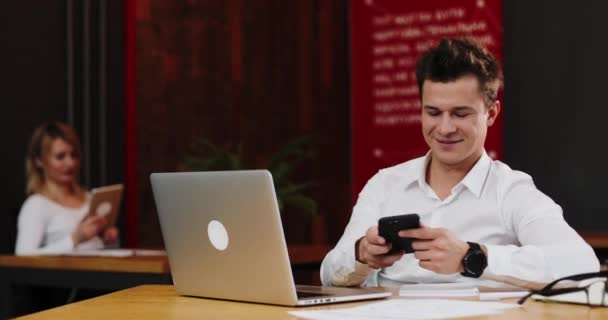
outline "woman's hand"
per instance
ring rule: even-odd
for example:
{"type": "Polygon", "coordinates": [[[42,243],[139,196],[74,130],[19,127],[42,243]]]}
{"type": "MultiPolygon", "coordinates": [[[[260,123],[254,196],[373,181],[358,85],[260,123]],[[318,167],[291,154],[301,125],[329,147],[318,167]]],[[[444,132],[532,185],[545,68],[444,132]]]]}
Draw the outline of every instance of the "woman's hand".
{"type": "Polygon", "coordinates": [[[106,228],[103,233],[103,239],[104,243],[114,243],[118,241],[118,237],[119,233],[117,228],[115,226],[111,226],[111,227],[106,228]]]}
{"type": "Polygon", "coordinates": [[[72,234],[72,239],[75,246],[81,243],[89,240],[96,236],[106,227],[107,223],[105,218],[94,215],[86,218],[78,225],[72,234]]]}

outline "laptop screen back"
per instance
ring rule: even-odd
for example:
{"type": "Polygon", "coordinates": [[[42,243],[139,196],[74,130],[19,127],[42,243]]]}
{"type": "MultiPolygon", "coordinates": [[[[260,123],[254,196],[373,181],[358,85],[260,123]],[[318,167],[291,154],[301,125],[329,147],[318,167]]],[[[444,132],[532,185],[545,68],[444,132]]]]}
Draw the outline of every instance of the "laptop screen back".
{"type": "Polygon", "coordinates": [[[244,171],[157,173],[151,175],[151,182],[174,283],[178,294],[214,298],[288,305],[296,304],[297,299],[275,194],[272,177],[267,170],[249,170],[244,171]]]}

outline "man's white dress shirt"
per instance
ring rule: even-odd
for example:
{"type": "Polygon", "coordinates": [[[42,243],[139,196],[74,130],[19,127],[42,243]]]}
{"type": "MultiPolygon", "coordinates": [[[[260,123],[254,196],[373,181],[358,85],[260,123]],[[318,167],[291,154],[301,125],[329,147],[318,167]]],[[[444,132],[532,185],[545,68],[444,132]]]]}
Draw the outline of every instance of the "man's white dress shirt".
{"type": "Polygon", "coordinates": [[[393,286],[405,283],[453,282],[475,282],[480,285],[493,286],[500,285],[495,280],[507,277],[536,282],[548,282],[560,277],[572,274],[599,271],[599,263],[591,247],[563,219],[561,207],[537,189],[529,175],[511,169],[502,162],[492,160],[485,152],[464,179],[453,188],[450,195],[442,201],[426,183],[425,174],[430,154],[380,171],[369,180],[361,192],[344,233],[335,248],[326,255],[321,267],[321,278],[323,285],[346,286],[370,285],[393,286]],[[377,224],[379,218],[408,213],[419,213],[422,224],[429,227],[447,228],[462,240],[485,244],[488,252],[488,266],[480,279],[467,278],[457,274],[440,274],[421,268],[413,254],[406,254],[392,266],[377,271],[355,260],[354,243],[364,235],[369,227],[377,224]]]}

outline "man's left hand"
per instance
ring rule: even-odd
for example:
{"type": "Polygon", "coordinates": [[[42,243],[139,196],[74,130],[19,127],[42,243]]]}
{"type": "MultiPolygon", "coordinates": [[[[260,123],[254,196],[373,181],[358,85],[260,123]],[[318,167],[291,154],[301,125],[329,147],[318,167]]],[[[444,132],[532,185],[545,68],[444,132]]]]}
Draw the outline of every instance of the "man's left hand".
{"type": "Polygon", "coordinates": [[[417,238],[412,243],[412,247],[415,251],[414,255],[419,261],[420,267],[433,271],[437,273],[446,274],[459,273],[463,271],[462,261],[469,248],[469,245],[455,236],[450,230],[443,228],[433,228],[424,226],[420,228],[400,231],[398,236],[403,237],[417,238]]]}

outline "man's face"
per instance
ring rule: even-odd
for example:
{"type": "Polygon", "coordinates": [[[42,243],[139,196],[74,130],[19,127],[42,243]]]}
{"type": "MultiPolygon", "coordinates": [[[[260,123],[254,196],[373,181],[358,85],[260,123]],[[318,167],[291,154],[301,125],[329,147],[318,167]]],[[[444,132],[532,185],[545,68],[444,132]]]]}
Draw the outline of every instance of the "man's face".
{"type": "Polygon", "coordinates": [[[479,82],[475,76],[468,75],[447,83],[435,82],[428,80],[424,81],[422,92],[422,129],[425,140],[430,148],[433,161],[449,166],[467,165],[475,162],[483,151],[488,127],[492,125],[501,109],[498,100],[487,109],[479,89],[479,82]]]}

